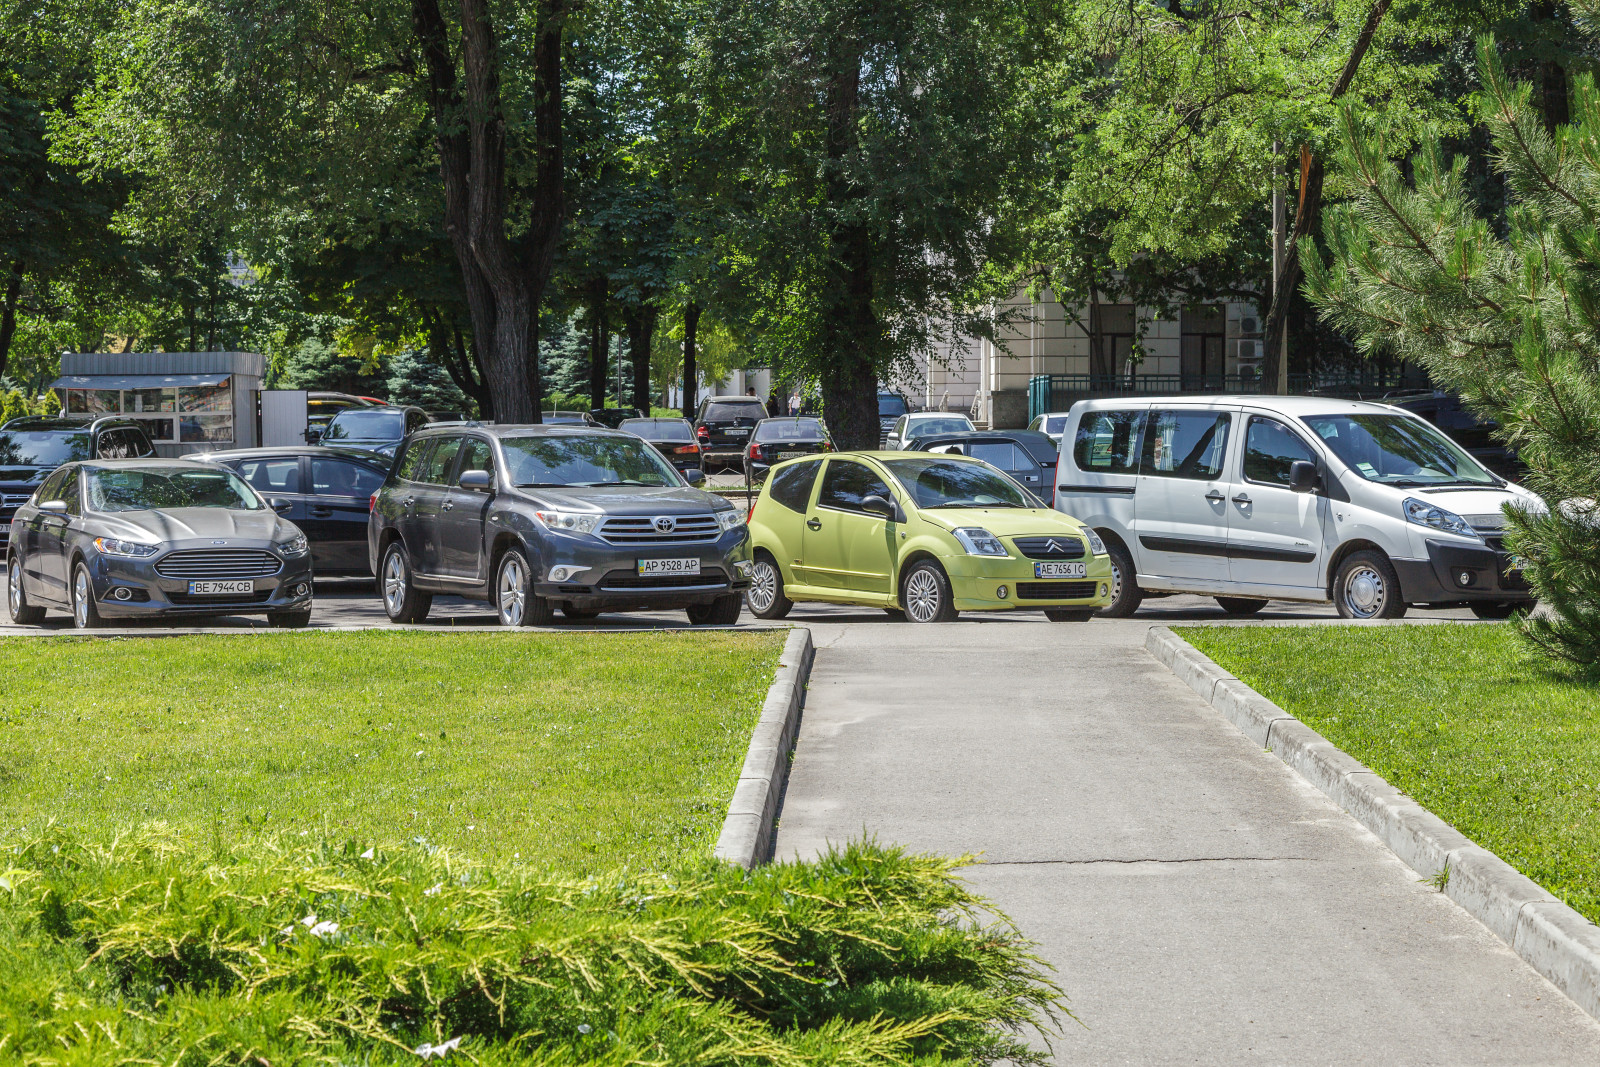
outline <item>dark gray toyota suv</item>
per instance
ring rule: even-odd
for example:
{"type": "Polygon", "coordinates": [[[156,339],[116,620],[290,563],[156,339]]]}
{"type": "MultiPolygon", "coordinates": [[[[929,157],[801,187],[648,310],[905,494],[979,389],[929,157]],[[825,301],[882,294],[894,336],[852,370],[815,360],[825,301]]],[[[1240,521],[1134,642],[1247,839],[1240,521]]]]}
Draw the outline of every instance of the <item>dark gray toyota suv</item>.
{"type": "Polygon", "coordinates": [[[395,622],[419,622],[427,616],[435,593],[489,601],[503,625],[531,625],[549,622],[558,606],[569,619],[586,619],[605,611],[685,609],[692,624],[730,625],[738,620],[752,558],[744,511],[722,498],[692,487],[652,446],[632,434],[586,426],[466,426],[427,428],[407,438],[385,483],[374,496],[368,529],[369,555],[388,617],[395,622]]]}

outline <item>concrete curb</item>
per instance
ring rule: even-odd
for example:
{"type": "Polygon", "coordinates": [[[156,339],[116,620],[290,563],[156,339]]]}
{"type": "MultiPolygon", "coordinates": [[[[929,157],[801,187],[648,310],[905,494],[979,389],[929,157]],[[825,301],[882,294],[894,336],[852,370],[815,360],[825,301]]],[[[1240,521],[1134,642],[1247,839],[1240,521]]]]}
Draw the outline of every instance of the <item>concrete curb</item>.
{"type": "Polygon", "coordinates": [[[1430,880],[1446,871],[1444,893],[1487,927],[1591,1016],[1600,1019],[1600,929],[1495,855],[1477,845],[1316,732],[1230,674],[1166,626],[1151,627],[1145,648],[1252,740],[1270,750],[1369,829],[1414,870],[1430,880]]]}
{"type": "Polygon", "coordinates": [[[789,755],[795,744],[809,676],[815,653],[810,629],[794,627],[780,656],[779,667],[752,735],[743,767],[714,851],[715,857],[750,869],[771,859],[771,840],[789,770],[789,755]]]}

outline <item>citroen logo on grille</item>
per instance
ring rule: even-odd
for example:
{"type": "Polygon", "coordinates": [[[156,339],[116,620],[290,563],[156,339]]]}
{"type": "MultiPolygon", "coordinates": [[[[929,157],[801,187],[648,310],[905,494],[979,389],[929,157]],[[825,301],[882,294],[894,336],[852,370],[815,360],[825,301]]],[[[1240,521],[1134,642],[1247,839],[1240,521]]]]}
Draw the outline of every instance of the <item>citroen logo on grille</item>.
{"type": "Polygon", "coordinates": [[[674,532],[677,524],[675,519],[670,516],[659,516],[654,519],[653,525],[657,533],[664,534],[668,534],[674,532]]]}
{"type": "Polygon", "coordinates": [[[1064,547],[1053,538],[1052,538],[1047,541],[1045,549],[1050,552],[1062,552],[1064,547]]]}

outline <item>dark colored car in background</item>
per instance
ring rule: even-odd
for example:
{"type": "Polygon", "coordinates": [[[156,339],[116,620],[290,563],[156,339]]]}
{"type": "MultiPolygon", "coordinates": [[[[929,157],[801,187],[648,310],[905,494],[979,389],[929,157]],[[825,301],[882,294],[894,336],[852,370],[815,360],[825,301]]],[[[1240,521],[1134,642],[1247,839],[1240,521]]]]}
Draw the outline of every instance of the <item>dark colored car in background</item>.
{"type": "Polygon", "coordinates": [[[908,401],[903,395],[892,392],[879,392],[877,397],[880,428],[879,445],[883,445],[889,432],[899,418],[912,410],[908,401]]]}
{"type": "Polygon", "coordinates": [[[1058,454],[1055,443],[1044,433],[1027,430],[977,431],[934,435],[915,439],[907,447],[907,451],[927,451],[956,453],[982,460],[1006,473],[1053,507],[1056,489],[1055,477],[1058,454]]]}
{"type": "Polygon", "coordinates": [[[1383,402],[1417,414],[1432,424],[1465,449],[1481,464],[1499,476],[1517,483],[1526,473],[1526,469],[1513,449],[1493,436],[1499,425],[1491,420],[1481,419],[1465,407],[1455,394],[1440,392],[1386,397],[1383,402]]]}
{"type": "Polygon", "coordinates": [[[408,440],[374,503],[369,525],[369,555],[386,612],[393,622],[414,623],[426,619],[435,593],[489,601],[504,626],[549,623],[558,607],[570,619],[586,619],[605,611],[684,609],[693,625],[736,623],[749,580],[751,555],[744,511],[721,497],[690,487],[655,448],[632,434],[612,430],[539,426],[484,426],[473,428],[428,428],[408,440]]]}
{"type": "Polygon", "coordinates": [[[318,439],[318,443],[381,453],[392,457],[401,441],[432,421],[427,412],[416,406],[387,406],[345,410],[334,416],[318,439]]]}
{"type": "Polygon", "coordinates": [[[643,414],[636,408],[628,407],[591,409],[588,413],[593,424],[615,429],[619,428],[623,421],[642,418],[643,414]]]}
{"type": "Polygon", "coordinates": [[[6,570],[8,613],[15,624],[42,623],[47,608],[69,611],[77,628],[96,628],[105,618],[264,613],[274,627],[307,626],[312,608],[312,566],[308,541],[298,528],[276,514],[232,471],[181,460],[142,459],[75,462],[57,469],[14,517],[6,570]]]}
{"type": "Polygon", "coordinates": [[[314,567],[318,577],[371,575],[367,544],[367,527],[372,498],[384,482],[392,459],[379,453],[328,446],[288,447],[200,453],[190,459],[225,466],[237,473],[264,498],[273,510],[299,527],[310,542],[314,567]]]}
{"type": "Polygon", "coordinates": [[[772,465],[783,460],[798,458],[807,455],[835,450],[831,436],[821,418],[805,416],[788,416],[765,419],[756,426],[744,456],[744,469],[747,480],[752,482],[764,480],[772,465]]]}
{"type": "Polygon", "coordinates": [[[138,421],[112,417],[93,419],[26,417],[10,420],[0,427],[0,550],[5,550],[12,517],[54,470],[67,463],[89,459],[151,457],[156,451],[138,421]]]}
{"type": "Polygon", "coordinates": [[[706,472],[710,473],[713,466],[739,466],[756,424],[767,417],[766,407],[759,398],[747,396],[708,397],[700,403],[694,424],[695,435],[701,448],[706,472]]]}
{"type": "Polygon", "coordinates": [[[688,475],[690,471],[702,472],[702,451],[689,420],[681,418],[639,418],[622,421],[617,428],[640,437],[655,446],[679,472],[688,475]]]}
{"type": "Polygon", "coordinates": [[[345,410],[382,407],[383,403],[370,398],[330,391],[312,391],[307,393],[307,429],[305,438],[308,443],[316,442],[320,437],[333,417],[345,410]]]}

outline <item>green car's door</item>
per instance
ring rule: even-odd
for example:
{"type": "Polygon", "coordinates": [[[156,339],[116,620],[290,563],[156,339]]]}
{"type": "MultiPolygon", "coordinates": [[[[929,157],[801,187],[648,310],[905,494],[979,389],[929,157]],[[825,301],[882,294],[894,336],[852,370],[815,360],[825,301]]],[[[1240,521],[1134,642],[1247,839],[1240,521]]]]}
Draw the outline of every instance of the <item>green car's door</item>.
{"type": "Polygon", "coordinates": [[[893,502],[892,490],[882,476],[864,462],[838,457],[827,460],[814,506],[808,512],[803,543],[804,572],[808,575],[807,584],[837,594],[868,594],[886,597],[891,591],[897,524],[865,510],[863,500],[875,495],[893,502]]]}
{"type": "Polygon", "coordinates": [[[760,513],[761,521],[775,537],[777,544],[770,546],[785,572],[791,576],[792,584],[810,585],[812,580],[803,562],[805,522],[822,462],[816,459],[784,464],[774,469],[765,486],[765,496],[777,507],[763,508],[760,513]]]}

